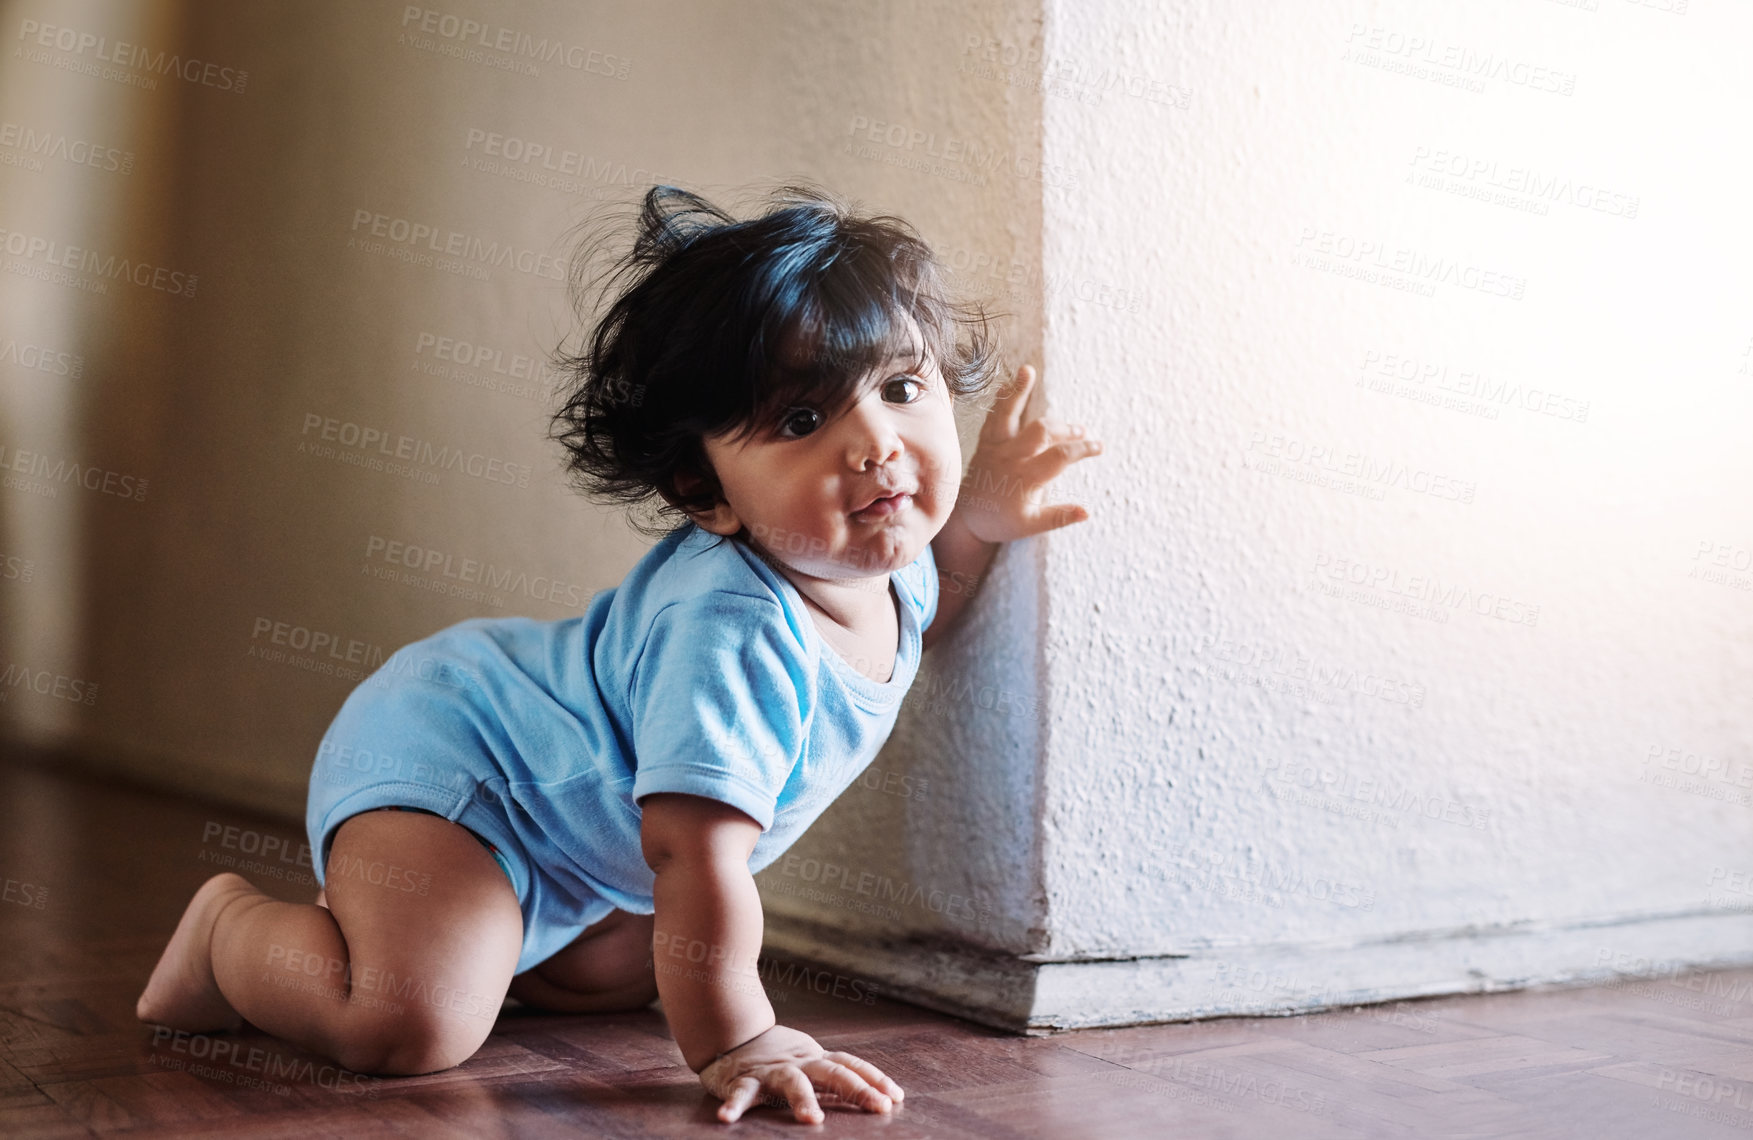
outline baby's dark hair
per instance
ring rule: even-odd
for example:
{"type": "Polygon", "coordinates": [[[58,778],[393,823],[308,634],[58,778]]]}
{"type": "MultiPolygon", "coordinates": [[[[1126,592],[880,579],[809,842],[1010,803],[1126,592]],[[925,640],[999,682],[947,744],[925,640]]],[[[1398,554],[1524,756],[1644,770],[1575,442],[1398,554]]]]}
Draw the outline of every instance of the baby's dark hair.
{"type": "Polygon", "coordinates": [[[551,437],[564,444],[571,483],[587,495],[630,506],[651,505],[653,518],[629,520],[639,532],[658,538],[688,524],[686,509],[710,510],[720,490],[701,440],[720,433],[737,442],[775,425],[784,411],[805,404],[831,417],[852,401],[866,375],[896,354],[921,366],[934,360],[954,397],[978,396],[995,380],[998,354],[984,309],[949,295],[940,263],[910,224],[892,215],[861,216],[826,191],[794,184],[773,191],[771,211],[741,222],[690,191],[658,184],[642,195],[632,249],[594,276],[590,265],[596,243],[586,240],[572,260],[570,283],[582,322],[591,329],[575,354],[562,347],[555,356],[565,404],[554,416],[551,437]],[[591,328],[591,294],[612,300],[591,328]],[[677,486],[676,475],[684,472],[700,478],[690,494],[677,486]],[[914,340],[907,317],[916,322],[923,343],[914,340]]]}

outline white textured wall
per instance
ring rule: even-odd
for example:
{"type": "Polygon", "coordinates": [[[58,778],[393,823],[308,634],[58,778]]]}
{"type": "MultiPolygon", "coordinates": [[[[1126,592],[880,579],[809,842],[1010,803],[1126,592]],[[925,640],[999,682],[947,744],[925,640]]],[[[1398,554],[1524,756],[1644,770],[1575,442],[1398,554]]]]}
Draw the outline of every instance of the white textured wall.
{"type": "MultiPolygon", "coordinates": [[[[1071,479],[1096,518],[1046,550],[1043,840],[1050,955],[1221,955],[1225,948],[1296,944],[1330,948],[1502,927],[1602,929],[1529,961],[1525,976],[1557,976],[1617,952],[1625,924],[1753,903],[1722,886],[1753,866],[1753,603],[1753,454],[1745,444],[1753,406],[1753,286],[1742,136],[1753,83],[1735,62],[1753,27],[1745,6],[1695,3],[1684,15],[1617,0],[1586,9],[1551,3],[1051,3],[1047,60],[1094,61],[1186,91],[1185,107],[1142,98],[1045,100],[1045,150],[1079,176],[1077,191],[1046,195],[1042,236],[1048,270],[1143,288],[1139,312],[1049,297],[1045,371],[1063,416],[1092,424],[1108,450],[1071,479]],[[1675,788],[1659,782],[1701,762],[1713,774],[1675,788]],[[1414,73],[1386,69],[1394,49],[1413,51],[1414,73]],[[1492,56],[1478,91],[1452,85],[1492,56]],[[1726,582],[1691,576],[1722,556],[1726,582]],[[1531,171],[1547,193],[1511,192],[1531,171]]],[[[1306,986],[1345,981],[1311,948],[1306,986]]]]}
{"type": "MultiPolygon", "coordinates": [[[[1744,696],[1753,677],[1753,452],[1753,302],[1740,135],[1753,90],[1733,62],[1753,17],[1727,4],[1674,13],[1654,3],[1176,5],[1049,2],[1040,36],[976,29],[981,48],[1013,80],[1039,83],[1044,376],[1054,415],[1091,425],[1107,451],[1069,473],[1057,498],[1091,504],[1092,522],[1009,550],[965,637],[924,678],[1033,693],[1038,716],[910,720],[878,763],[931,779],[932,797],[905,809],[910,874],[978,893],[1023,878],[991,899],[998,920],[976,931],[903,913],[860,916],[857,944],[822,926],[797,938],[812,954],[877,970],[923,1000],[996,1023],[1037,1028],[1285,1009],[1747,960],[1753,941],[1753,705],[1744,696]]],[[[874,789],[824,819],[877,819],[875,833],[830,849],[870,868],[899,810],[874,789]]]]}

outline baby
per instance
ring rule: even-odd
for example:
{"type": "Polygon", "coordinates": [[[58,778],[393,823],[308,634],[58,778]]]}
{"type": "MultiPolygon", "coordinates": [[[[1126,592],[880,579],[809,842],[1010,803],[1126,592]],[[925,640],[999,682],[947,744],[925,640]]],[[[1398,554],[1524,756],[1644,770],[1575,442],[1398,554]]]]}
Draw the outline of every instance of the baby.
{"type": "Polygon", "coordinates": [[[815,189],[785,187],[764,215],[741,222],[692,193],[661,185],[644,195],[634,247],[605,276],[610,304],[565,369],[568,391],[553,431],[582,490],[626,504],[648,503],[670,527],[617,588],[598,593],[582,617],[469,619],[400,649],[349,695],[320,745],[310,784],[306,825],[322,892],[313,904],[275,901],[235,874],[218,874],[196,892],[136,1005],[141,1020],[197,1033],[251,1024],[361,1073],[420,1074],[459,1065],[486,1041],[505,997],[561,1013],[638,1010],[658,998],[680,1051],[730,1123],[754,1103],[788,1102],[798,1121],[821,1122],[820,1098],[887,1113],[904,1091],[873,1064],[778,1024],[756,970],[764,921],[753,873],[775,861],[864,769],[889,734],[925,649],[953,626],[1000,544],[1088,518],[1081,506],[1042,506],[1040,489],[1070,464],[1101,449],[1080,427],[1023,415],[1036,375],[1025,365],[985,416],[965,496],[953,402],[982,394],[995,379],[996,359],[982,311],[950,300],[934,255],[903,220],[859,215],[815,189]]]}

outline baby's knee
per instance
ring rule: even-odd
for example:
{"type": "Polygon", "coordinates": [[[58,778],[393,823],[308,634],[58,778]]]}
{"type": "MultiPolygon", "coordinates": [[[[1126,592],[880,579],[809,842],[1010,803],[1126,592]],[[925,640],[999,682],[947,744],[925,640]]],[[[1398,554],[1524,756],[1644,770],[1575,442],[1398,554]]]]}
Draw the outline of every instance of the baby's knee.
{"type": "Polygon", "coordinates": [[[336,1061],[352,1071],[379,1076],[409,1076],[442,1071],[463,1063],[479,1049],[492,1029],[493,1018],[466,1017],[446,1010],[407,1005],[397,1013],[362,1018],[353,1025],[347,1039],[336,1052],[336,1061]]]}

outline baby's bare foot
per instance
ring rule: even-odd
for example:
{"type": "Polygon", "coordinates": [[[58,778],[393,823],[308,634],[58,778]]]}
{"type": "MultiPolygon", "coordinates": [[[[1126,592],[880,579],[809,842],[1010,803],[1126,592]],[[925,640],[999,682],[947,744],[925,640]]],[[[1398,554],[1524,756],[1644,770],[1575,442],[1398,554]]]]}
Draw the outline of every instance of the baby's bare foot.
{"type": "Polygon", "coordinates": [[[211,948],[214,925],[221,910],[239,896],[260,894],[249,882],[235,873],[221,873],[208,880],[194,895],[136,1004],[137,1017],[142,1021],[191,1032],[237,1029],[242,1019],[220,993],[213,974],[211,948]]]}

